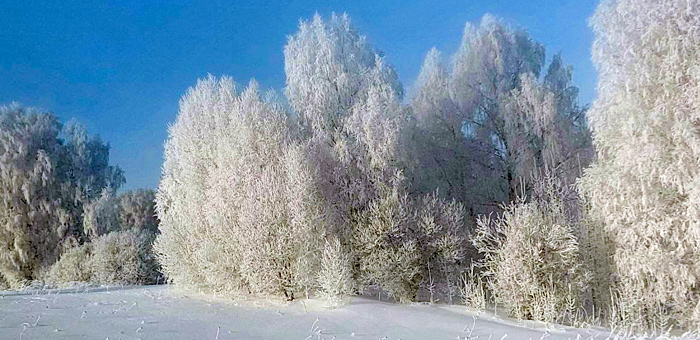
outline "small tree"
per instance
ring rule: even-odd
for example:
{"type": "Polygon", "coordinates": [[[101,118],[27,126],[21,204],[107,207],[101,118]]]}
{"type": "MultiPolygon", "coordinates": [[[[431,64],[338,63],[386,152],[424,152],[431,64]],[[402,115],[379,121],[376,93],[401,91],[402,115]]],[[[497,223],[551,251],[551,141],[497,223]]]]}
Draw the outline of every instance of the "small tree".
{"type": "Polygon", "coordinates": [[[400,173],[395,177],[391,186],[384,188],[381,196],[370,203],[369,208],[358,214],[353,235],[353,244],[358,268],[357,273],[360,283],[364,285],[376,284],[403,302],[416,301],[419,289],[423,288],[439,293],[449,301],[458,293],[457,286],[465,258],[470,254],[466,244],[463,207],[455,201],[449,202],[439,198],[436,193],[416,198],[409,196],[403,188],[403,179],[400,173]]]}
{"type": "Polygon", "coordinates": [[[147,231],[142,231],[132,230],[113,232],[102,236],[92,242],[92,255],[90,259],[92,267],[92,281],[107,284],[121,283],[126,284],[154,284],[159,280],[160,274],[159,267],[152,250],[152,246],[155,235],[147,231]]]}
{"type": "MultiPolygon", "coordinates": [[[[218,131],[216,124],[222,121],[234,101],[238,96],[232,79],[228,78],[216,79],[212,76],[198,81],[196,86],[189,89],[180,101],[180,109],[176,121],[169,129],[169,136],[165,146],[163,170],[156,198],[156,210],[160,223],[160,234],[154,246],[165,274],[172,280],[184,285],[205,282],[207,277],[206,270],[212,267],[208,262],[202,261],[201,254],[210,250],[223,256],[228,255],[208,246],[215,236],[211,231],[210,223],[205,212],[205,206],[200,202],[209,202],[207,195],[207,174],[213,161],[213,141],[211,134],[218,131]]],[[[233,273],[237,271],[223,268],[233,273]]]]}
{"type": "Polygon", "coordinates": [[[527,202],[523,199],[506,206],[503,213],[494,218],[486,217],[479,218],[473,241],[478,250],[484,255],[483,266],[483,274],[496,303],[504,305],[514,317],[551,322],[572,321],[580,306],[584,306],[584,293],[587,286],[587,275],[582,266],[576,232],[577,217],[571,210],[567,203],[576,193],[551,174],[546,172],[543,177],[535,178],[534,196],[531,202],[527,202]]]}
{"type": "Polygon", "coordinates": [[[353,282],[350,252],[345,249],[337,238],[333,238],[332,241],[326,241],[323,257],[321,260],[321,268],[317,278],[320,289],[320,296],[328,301],[333,306],[341,304],[344,300],[346,296],[352,294],[354,282],[353,282]]]}

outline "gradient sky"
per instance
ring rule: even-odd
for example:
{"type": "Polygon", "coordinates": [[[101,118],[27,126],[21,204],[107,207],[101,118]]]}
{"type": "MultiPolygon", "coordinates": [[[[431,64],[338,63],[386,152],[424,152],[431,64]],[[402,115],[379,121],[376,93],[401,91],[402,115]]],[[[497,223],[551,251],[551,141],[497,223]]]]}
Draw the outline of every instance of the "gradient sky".
{"type": "Polygon", "coordinates": [[[558,0],[536,1],[505,0],[421,1],[384,0],[360,1],[215,1],[186,2],[182,1],[26,1],[0,0],[0,104],[7,104],[13,101],[55,112],[63,122],[74,119],[86,126],[91,134],[98,134],[111,144],[111,161],[125,169],[127,180],[126,188],[157,187],[167,126],[175,120],[180,96],[200,78],[210,73],[216,75],[230,74],[237,82],[245,84],[253,77],[264,87],[280,90],[284,85],[283,47],[289,35],[295,32],[300,18],[309,19],[316,11],[325,17],[332,12],[347,12],[356,26],[396,69],[405,87],[410,90],[425,55],[433,45],[449,56],[457,49],[465,22],[478,22],[484,13],[490,13],[503,18],[512,25],[526,28],[535,39],[546,46],[549,61],[553,53],[561,52],[566,63],[574,65],[574,83],[581,88],[581,104],[591,103],[595,95],[595,71],[590,60],[592,37],[587,21],[597,4],[596,0],[558,0]]]}

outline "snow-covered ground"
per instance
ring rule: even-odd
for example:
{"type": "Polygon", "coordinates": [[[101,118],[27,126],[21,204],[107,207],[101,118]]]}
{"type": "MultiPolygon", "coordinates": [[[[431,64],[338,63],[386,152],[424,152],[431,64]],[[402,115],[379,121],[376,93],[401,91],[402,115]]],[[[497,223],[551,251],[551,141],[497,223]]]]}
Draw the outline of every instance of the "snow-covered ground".
{"type": "Polygon", "coordinates": [[[559,327],[547,329],[538,323],[520,324],[515,321],[498,319],[492,313],[478,315],[462,306],[428,305],[422,304],[402,305],[378,301],[374,299],[357,297],[344,307],[329,310],[314,300],[299,300],[292,303],[247,300],[238,302],[188,295],[174,290],[170,285],[139,287],[84,288],[44,291],[0,292],[0,339],[196,339],[359,339],[403,339],[525,339],[604,339],[608,336],[595,331],[559,327]]]}

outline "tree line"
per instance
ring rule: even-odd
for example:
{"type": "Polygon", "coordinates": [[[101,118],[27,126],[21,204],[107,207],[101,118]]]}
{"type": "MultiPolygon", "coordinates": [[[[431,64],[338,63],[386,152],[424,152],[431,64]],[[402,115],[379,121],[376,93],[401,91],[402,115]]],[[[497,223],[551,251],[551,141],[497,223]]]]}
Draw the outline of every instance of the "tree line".
{"type": "Polygon", "coordinates": [[[590,22],[594,32],[593,59],[599,74],[598,97],[590,108],[579,104],[578,89],[572,83],[573,70],[558,53],[548,58],[544,47],[523,30],[487,14],[478,25],[466,24],[458,51],[447,59],[436,48],[428,51],[416,82],[406,92],[393,67],[356,29],[347,15],[316,16],[300,25],[284,47],[286,84],[282,92],[262,91],[254,80],[242,87],[227,76],[202,78],[181,98],[179,112],[169,131],[160,183],[150,208],[158,217],[149,237],[127,236],[129,198],[115,198],[115,191],[123,182],[123,173],[108,163],[108,146],[77,128],[62,129],[53,116],[11,107],[2,109],[2,218],[0,282],[8,284],[78,271],[87,279],[105,282],[119,280],[109,265],[108,244],[139,244],[117,258],[133,258],[132,282],[160,279],[159,269],[173,284],[216,292],[270,294],[292,299],[317,295],[339,305],[350,295],[374,289],[399,301],[459,301],[481,310],[494,304],[519,318],[574,324],[595,321],[612,327],[639,330],[697,329],[700,324],[699,277],[700,205],[698,108],[700,44],[700,5],[686,1],[603,0],[590,22]],[[79,268],[81,255],[93,258],[91,268],[79,268]]]}

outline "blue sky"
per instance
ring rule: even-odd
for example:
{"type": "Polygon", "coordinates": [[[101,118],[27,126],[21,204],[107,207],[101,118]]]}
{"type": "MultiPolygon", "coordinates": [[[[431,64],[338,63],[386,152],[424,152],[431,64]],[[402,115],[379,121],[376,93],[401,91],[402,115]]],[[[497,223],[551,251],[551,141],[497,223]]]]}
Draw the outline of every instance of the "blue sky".
{"type": "Polygon", "coordinates": [[[515,0],[411,1],[389,0],[357,1],[172,1],[24,1],[0,0],[0,105],[14,101],[55,112],[63,122],[74,119],[110,143],[112,163],[120,165],[126,171],[127,181],[126,188],[157,187],[167,127],[176,117],[179,99],[186,89],[208,73],[232,76],[237,82],[245,84],[254,77],[265,87],[281,90],[284,85],[283,49],[287,36],[295,32],[300,18],[308,19],[317,11],[325,17],[332,12],[347,12],[357,27],[396,69],[405,87],[409,89],[416,77],[425,54],[434,45],[448,56],[457,49],[465,22],[478,22],[483,14],[490,13],[503,18],[512,25],[526,28],[534,38],[546,46],[549,59],[553,53],[562,52],[565,62],[574,65],[574,83],[581,88],[581,104],[591,103],[595,95],[595,71],[590,60],[592,37],[587,21],[598,2],[594,0],[573,0],[521,1],[515,0]]]}

